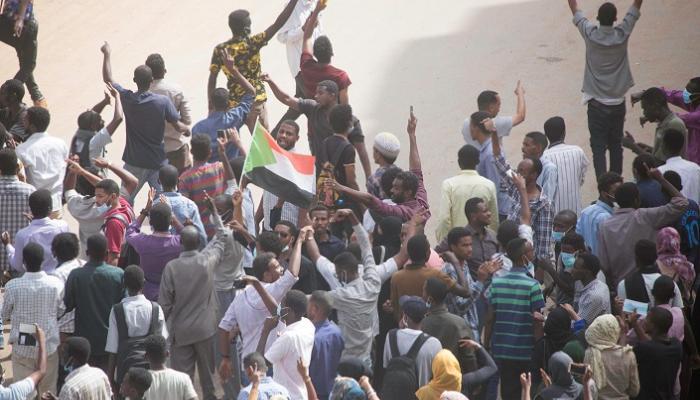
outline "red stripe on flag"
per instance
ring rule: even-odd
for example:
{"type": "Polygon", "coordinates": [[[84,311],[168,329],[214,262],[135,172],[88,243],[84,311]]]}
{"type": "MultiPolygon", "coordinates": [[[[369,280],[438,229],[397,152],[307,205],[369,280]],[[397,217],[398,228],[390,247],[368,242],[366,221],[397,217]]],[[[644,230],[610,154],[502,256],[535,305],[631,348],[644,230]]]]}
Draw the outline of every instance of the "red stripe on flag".
{"type": "Polygon", "coordinates": [[[308,175],[312,175],[315,174],[315,159],[313,156],[295,153],[290,152],[280,147],[276,141],[268,132],[264,132],[265,136],[269,145],[273,152],[279,153],[290,160],[295,169],[300,173],[308,175]]]}

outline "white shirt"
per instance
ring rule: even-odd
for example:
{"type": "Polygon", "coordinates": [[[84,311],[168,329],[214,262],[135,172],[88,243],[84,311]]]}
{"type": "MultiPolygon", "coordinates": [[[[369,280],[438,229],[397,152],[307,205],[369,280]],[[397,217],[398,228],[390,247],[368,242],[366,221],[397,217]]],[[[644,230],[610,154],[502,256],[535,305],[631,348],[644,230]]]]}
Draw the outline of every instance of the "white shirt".
{"type": "Polygon", "coordinates": [[[104,216],[95,208],[95,201],[94,197],[80,195],[76,190],[72,189],[65,192],[65,196],[67,203],[67,209],[72,216],[77,220],[79,224],[78,228],[79,232],[80,246],[79,256],[84,260],[89,260],[86,254],[87,244],[87,238],[93,235],[101,232],[101,228],[104,223],[104,216]]]}
{"type": "MultiPolygon", "coordinates": [[[[90,163],[91,166],[94,166],[94,161],[93,163],[92,158],[99,157],[105,157],[106,153],[106,146],[112,142],[112,139],[110,134],[106,127],[104,127],[94,135],[90,140],[88,145],[89,147],[89,154],[91,158],[90,163]]],[[[85,142],[76,138],[75,143],[75,153],[81,153],[85,142]]]]}
{"type": "MultiPolygon", "coordinates": [[[[303,33],[302,29],[304,24],[315,8],[318,0],[299,0],[296,5],[290,17],[277,34],[277,39],[286,46],[288,62],[291,74],[295,78],[300,71],[300,60],[302,52],[303,40],[303,33]]],[[[312,44],[321,34],[321,17],[319,14],[319,24],[314,30],[310,39],[312,44]]],[[[288,4],[289,0],[284,3],[288,4]]]]}
{"type": "Polygon", "coordinates": [[[552,162],[557,168],[557,194],[553,201],[554,213],[564,210],[572,210],[578,215],[582,209],[581,200],[581,194],[580,190],[584,182],[587,169],[589,162],[583,150],[578,146],[561,143],[547,149],[543,153],[542,159],[552,162]]]}
{"type": "MultiPolygon", "coordinates": [[[[59,279],[62,283],[64,288],[68,277],[71,271],[84,265],[84,261],[78,258],[64,263],[50,273],[50,275],[59,279]]],[[[58,323],[59,331],[65,333],[74,333],[74,320],[75,310],[66,313],[59,319],[58,323]]],[[[64,292],[62,290],[61,299],[63,299],[64,292]]]]}
{"type": "MultiPolygon", "coordinates": [[[[437,338],[431,337],[424,342],[417,355],[415,364],[417,369],[419,387],[426,385],[430,380],[432,376],[432,361],[436,354],[442,349],[442,345],[437,338]]],[[[423,331],[406,328],[397,330],[397,346],[400,354],[405,355],[418,337],[423,331]]],[[[390,337],[387,333],[383,354],[383,362],[385,369],[392,357],[390,345],[390,337]]]]}
{"type": "Polygon", "coordinates": [[[2,314],[3,320],[12,319],[12,328],[10,332],[10,342],[14,344],[12,353],[25,358],[37,358],[37,347],[21,345],[18,341],[20,324],[32,324],[36,323],[45,331],[46,343],[46,351],[49,355],[55,352],[59,343],[59,335],[57,319],[65,310],[62,294],[63,290],[63,285],[58,278],[47,275],[45,272],[27,272],[21,277],[12,280],[6,284],[2,314]]]}
{"type": "Polygon", "coordinates": [[[57,262],[52,255],[51,247],[54,237],[60,233],[69,232],[69,228],[66,222],[62,220],[54,220],[46,217],[39,219],[35,219],[26,227],[17,232],[13,245],[8,245],[7,248],[9,262],[11,267],[18,272],[24,272],[25,268],[23,262],[23,248],[30,242],[39,244],[44,249],[44,260],[41,267],[42,270],[48,273],[52,272],[56,267],[57,262]]]}
{"type": "MultiPolygon", "coordinates": [[[[513,126],[513,117],[507,116],[497,116],[493,118],[494,125],[498,136],[500,138],[510,135],[511,130],[513,126]]],[[[462,134],[464,139],[466,143],[472,145],[478,149],[482,146],[471,137],[470,126],[470,119],[468,116],[463,123],[462,130],[462,134]]]]}
{"type": "Polygon", "coordinates": [[[62,388],[59,395],[59,400],[111,400],[112,396],[112,390],[107,375],[100,369],[86,364],[74,370],[66,377],[64,386],[62,388]]]}
{"type": "Polygon", "coordinates": [[[165,368],[162,370],[150,370],[152,381],[150,388],[144,393],[144,400],[159,400],[163,399],[174,400],[187,400],[196,399],[197,395],[189,375],[169,368],[165,368]]]}
{"type": "MultiPolygon", "coordinates": [[[[653,273],[649,274],[642,274],[647,294],[652,304],[654,298],[652,294],[652,290],[655,282],[661,275],[660,273],[653,273]]],[[[674,282],[674,296],[671,303],[671,307],[683,307],[683,303],[680,291],[677,285],[674,282]]],[[[624,300],[627,299],[626,294],[626,289],[625,284],[623,279],[618,283],[617,292],[617,296],[624,300]]],[[[650,303],[650,307],[652,306],[650,303]]]]}
{"type": "Polygon", "coordinates": [[[34,381],[28,377],[17,382],[12,383],[11,385],[7,386],[0,385],[0,400],[19,400],[28,398],[30,394],[34,391],[35,387],[34,381]]]}
{"type": "MultiPolygon", "coordinates": [[[[149,91],[153,93],[163,95],[169,98],[173,104],[175,108],[180,114],[182,124],[191,125],[191,115],[189,103],[184,96],[182,89],[178,86],[162,79],[156,79],[151,84],[149,91]]],[[[180,149],[184,144],[188,143],[189,139],[175,129],[170,123],[166,123],[164,130],[164,147],[166,152],[171,152],[180,149]]]]}
{"type": "MultiPolygon", "coordinates": [[[[242,339],[243,355],[255,352],[264,323],[266,317],[270,316],[269,310],[265,306],[259,295],[253,286],[248,286],[242,291],[237,293],[233,301],[229,306],[224,316],[220,322],[219,327],[227,332],[232,330],[235,326],[239,327],[242,339]]],[[[262,283],[269,294],[279,303],[285,295],[298,280],[288,269],[275,283],[262,283]]],[[[278,331],[283,324],[281,324],[276,329],[271,332],[267,340],[266,349],[269,349],[277,337],[278,331]]]]}
{"type": "Polygon", "coordinates": [[[63,181],[65,176],[66,166],[65,161],[69,154],[68,148],[65,142],[58,138],[50,136],[45,132],[33,133],[25,142],[17,146],[16,151],[18,157],[25,167],[27,182],[32,185],[37,189],[46,189],[50,191],[52,195],[53,206],[52,211],[60,210],[62,206],[61,198],[63,189],[63,181]]]}
{"type": "Polygon", "coordinates": [[[311,321],[302,317],[300,320],[287,326],[282,331],[274,343],[265,353],[265,358],[273,364],[273,380],[288,389],[290,396],[290,400],[307,400],[308,394],[304,382],[300,378],[297,368],[297,361],[301,358],[306,366],[309,364],[314,343],[315,327],[311,321]]]}
{"type": "Polygon", "coordinates": [[[693,162],[684,159],[679,156],[666,159],[666,163],[658,168],[658,170],[663,173],[670,170],[676,172],[680,175],[682,183],[682,188],[681,192],[684,196],[697,202],[700,202],[700,166],[693,162]]]}
{"type": "MultiPolygon", "coordinates": [[[[126,323],[129,337],[139,337],[147,335],[151,324],[152,308],[152,303],[142,294],[126,297],[120,302],[123,304],[126,323]]],[[[109,325],[105,349],[106,352],[116,354],[118,350],[119,340],[120,342],[115,312],[111,309],[109,319],[109,325]]],[[[167,339],[168,334],[163,311],[158,304],[158,325],[160,328],[158,332],[154,332],[154,334],[159,334],[167,339]]]]}

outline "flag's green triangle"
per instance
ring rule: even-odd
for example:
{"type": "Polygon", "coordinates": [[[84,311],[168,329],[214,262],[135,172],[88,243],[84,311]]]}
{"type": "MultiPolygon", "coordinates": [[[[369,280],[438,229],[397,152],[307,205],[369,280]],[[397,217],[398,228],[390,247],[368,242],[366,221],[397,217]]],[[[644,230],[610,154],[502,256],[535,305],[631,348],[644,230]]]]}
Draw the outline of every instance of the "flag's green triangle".
{"type": "Polygon", "coordinates": [[[252,143],[245,160],[243,171],[244,173],[248,173],[255,168],[262,167],[276,163],[277,161],[269,145],[268,138],[272,139],[270,135],[264,127],[257,121],[255,126],[252,143]]]}

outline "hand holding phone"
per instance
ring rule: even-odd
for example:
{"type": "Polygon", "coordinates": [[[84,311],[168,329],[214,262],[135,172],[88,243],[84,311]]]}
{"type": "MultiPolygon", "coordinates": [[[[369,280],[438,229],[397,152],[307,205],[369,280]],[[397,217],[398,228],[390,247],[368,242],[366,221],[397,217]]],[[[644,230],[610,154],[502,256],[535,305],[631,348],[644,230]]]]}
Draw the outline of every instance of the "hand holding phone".
{"type": "Polygon", "coordinates": [[[36,334],[36,326],[32,324],[26,324],[20,323],[19,329],[18,344],[26,346],[37,346],[37,341],[35,336],[36,334]]]}

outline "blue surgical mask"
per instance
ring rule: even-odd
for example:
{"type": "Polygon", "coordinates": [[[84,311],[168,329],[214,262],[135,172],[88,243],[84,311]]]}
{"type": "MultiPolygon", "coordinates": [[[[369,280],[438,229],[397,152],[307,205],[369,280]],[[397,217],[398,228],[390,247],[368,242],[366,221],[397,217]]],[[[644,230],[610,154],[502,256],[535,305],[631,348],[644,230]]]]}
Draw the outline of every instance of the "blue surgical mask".
{"type": "Polygon", "coordinates": [[[561,241],[565,234],[565,232],[552,231],[551,236],[554,241],[558,243],[559,242],[561,241]]]}
{"type": "Polygon", "coordinates": [[[534,277],[534,273],[535,267],[532,261],[529,261],[526,267],[529,274],[534,277]]]}
{"type": "Polygon", "coordinates": [[[98,205],[95,207],[97,211],[98,211],[100,215],[103,215],[110,210],[110,206],[109,205],[105,203],[106,204],[98,205]]]}
{"type": "Polygon", "coordinates": [[[691,98],[692,94],[686,89],[684,89],[682,93],[683,102],[686,104],[691,104],[691,98]]]}
{"type": "Polygon", "coordinates": [[[560,258],[565,270],[570,270],[574,265],[576,259],[576,255],[572,253],[561,252],[560,254],[560,258]]]}

